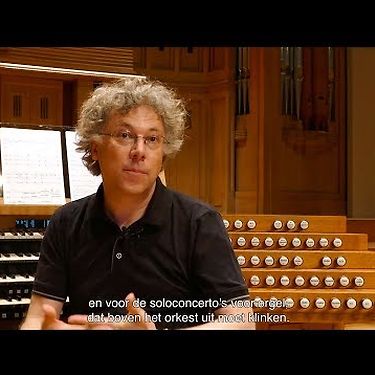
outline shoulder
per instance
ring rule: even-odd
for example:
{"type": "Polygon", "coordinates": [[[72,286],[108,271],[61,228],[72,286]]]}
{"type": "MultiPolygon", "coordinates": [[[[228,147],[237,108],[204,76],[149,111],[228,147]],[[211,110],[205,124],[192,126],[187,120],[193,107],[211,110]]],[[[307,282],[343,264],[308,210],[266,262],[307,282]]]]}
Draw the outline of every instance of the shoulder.
{"type": "Polygon", "coordinates": [[[76,200],[69,202],[62,206],[57,209],[51,218],[51,221],[55,222],[68,221],[70,222],[73,218],[76,219],[79,217],[85,216],[89,208],[94,202],[95,198],[95,194],[76,200]]]}
{"type": "Polygon", "coordinates": [[[207,203],[183,193],[178,192],[171,189],[168,189],[172,199],[174,210],[176,210],[180,213],[183,213],[190,218],[199,219],[209,216],[215,217],[221,219],[220,213],[213,207],[207,203]]]}

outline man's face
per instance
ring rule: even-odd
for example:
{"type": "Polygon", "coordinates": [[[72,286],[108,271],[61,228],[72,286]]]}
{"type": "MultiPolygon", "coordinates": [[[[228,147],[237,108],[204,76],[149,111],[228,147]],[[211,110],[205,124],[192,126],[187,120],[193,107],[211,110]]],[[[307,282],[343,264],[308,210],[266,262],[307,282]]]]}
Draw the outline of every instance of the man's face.
{"type": "Polygon", "coordinates": [[[162,167],[164,151],[164,146],[163,142],[156,146],[150,146],[145,143],[143,137],[156,136],[160,137],[165,135],[163,123],[159,115],[150,106],[142,105],[133,109],[126,114],[113,113],[110,117],[101,133],[126,136],[126,141],[121,137],[116,137],[105,135],[101,135],[101,142],[94,141],[92,147],[92,157],[99,162],[105,187],[105,191],[109,191],[119,194],[126,194],[135,195],[149,192],[154,186],[155,181],[162,167]],[[138,137],[133,143],[134,136],[138,137]]]}

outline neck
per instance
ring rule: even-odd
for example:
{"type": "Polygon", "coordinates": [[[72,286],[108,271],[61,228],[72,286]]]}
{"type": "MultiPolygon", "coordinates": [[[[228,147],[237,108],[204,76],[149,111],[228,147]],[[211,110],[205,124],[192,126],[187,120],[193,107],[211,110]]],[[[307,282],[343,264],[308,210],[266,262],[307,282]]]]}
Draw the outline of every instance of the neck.
{"type": "Polygon", "coordinates": [[[150,190],[146,191],[142,194],[126,195],[120,193],[108,191],[104,186],[104,201],[105,209],[108,215],[120,228],[129,226],[138,220],[143,216],[155,190],[156,182],[150,190]]]}

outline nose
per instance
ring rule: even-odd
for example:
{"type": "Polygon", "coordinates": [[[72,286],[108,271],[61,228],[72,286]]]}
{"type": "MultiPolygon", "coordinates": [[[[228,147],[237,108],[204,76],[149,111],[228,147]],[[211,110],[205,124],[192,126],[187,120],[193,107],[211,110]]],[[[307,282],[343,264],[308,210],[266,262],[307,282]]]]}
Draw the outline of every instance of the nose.
{"type": "Polygon", "coordinates": [[[143,160],[145,157],[145,149],[146,145],[145,145],[143,137],[137,137],[136,139],[135,137],[134,143],[131,148],[130,151],[130,159],[135,160],[133,161],[143,160]]]}

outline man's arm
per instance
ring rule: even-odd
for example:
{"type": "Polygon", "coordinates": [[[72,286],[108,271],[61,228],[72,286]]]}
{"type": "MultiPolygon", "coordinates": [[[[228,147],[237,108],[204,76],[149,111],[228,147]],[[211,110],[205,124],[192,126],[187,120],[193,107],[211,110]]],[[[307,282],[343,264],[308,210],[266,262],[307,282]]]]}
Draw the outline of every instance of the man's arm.
{"type": "Polygon", "coordinates": [[[59,317],[63,306],[63,302],[58,301],[51,299],[35,294],[32,294],[31,300],[26,317],[24,321],[20,327],[20,329],[24,330],[29,329],[37,330],[42,329],[43,324],[45,320],[45,311],[43,306],[48,306],[54,309],[57,317],[59,317]]]}
{"type": "Polygon", "coordinates": [[[196,221],[196,225],[191,232],[195,233],[193,267],[192,265],[194,285],[199,286],[200,290],[200,294],[206,298],[220,299],[229,303],[224,305],[215,311],[216,319],[212,322],[192,327],[190,329],[255,329],[255,325],[252,321],[252,310],[251,306],[243,306],[228,302],[248,297],[248,288],[237,260],[221,217],[217,212],[212,211],[203,215],[196,221]]]}

